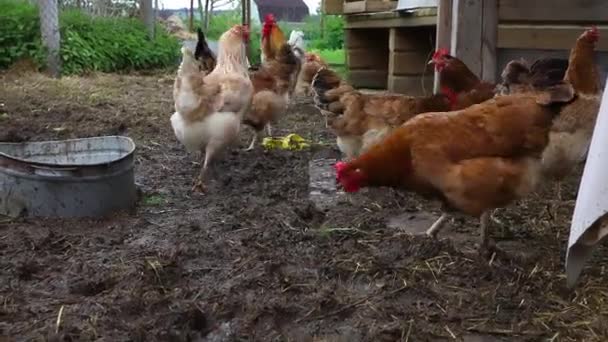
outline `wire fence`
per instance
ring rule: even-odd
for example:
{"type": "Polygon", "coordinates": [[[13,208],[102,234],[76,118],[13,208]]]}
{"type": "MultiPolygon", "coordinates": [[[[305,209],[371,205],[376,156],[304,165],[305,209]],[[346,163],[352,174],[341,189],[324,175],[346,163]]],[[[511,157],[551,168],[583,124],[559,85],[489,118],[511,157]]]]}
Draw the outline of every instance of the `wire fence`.
{"type": "Polygon", "coordinates": [[[49,73],[54,77],[59,77],[61,73],[61,65],[60,46],[61,38],[60,34],[59,15],[60,10],[69,9],[75,9],[80,10],[92,16],[117,17],[140,17],[144,22],[147,28],[149,36],[153,39],[155,32],[155,7],[158,8],[158,1],[148,0],[29,0],[33,3],[37,3],[39,10],[41,36],[43,45],[47,52],[47,58],[46,62],[49,73]]]}

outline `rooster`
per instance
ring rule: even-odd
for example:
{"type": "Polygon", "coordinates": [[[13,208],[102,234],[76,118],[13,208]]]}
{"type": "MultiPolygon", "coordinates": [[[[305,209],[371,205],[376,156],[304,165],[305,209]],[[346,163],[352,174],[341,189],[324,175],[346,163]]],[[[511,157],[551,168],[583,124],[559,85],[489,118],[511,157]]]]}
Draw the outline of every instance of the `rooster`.
{"type": "MultiPolygon", "coordinates": [[[[558,115],[561,107],[574,98],[574,90],[570,84],[564,82],[539,91],[498,97],[462,110],[420,114],[394,130],[383,140],[352,161],[336,163],[337,180],[347,192],[355,192],[366,186],[388,186],[416,192],[424,196],[439,199],[444,203],[444,208],[456,209],[481,219],[481,249],[488,249],[489,243],[487,231],[493,209],[505,206],[535,190],[540,177],[541,155],[548,142],[548,134],[553,118],[558,115]]],[[[446,212],[426,231],[429,236],[436,236],[447,216],[446,212]]]]}
{"type": "Polygon", "coordinates": [[[280,115],[286,111],[289,103],[293,80],[299,69],[300,61],[295,55],[291,47],[288,43],[284,43],[280,50],[276,53],[273,59],[268,59],[261,65],[259,69],[250,71],[250,76],[254,89],[254,93],[251,107],[244,118],[244,123],[253,128],[256,132],[247,150],[252,150],[258,138],[266,127],[268,136],[272,136],[271,123],[276,121],[280,115]]]}
{"type": "Polygon", "coordinates": [[[184,145],[189,152],[205,151],[203,165],[193,187],[193,191],[205,191],[204,180],[210,164],[220,151],[237,139],[243,116],[249,108],[253,92],[253,87],[248,75],[245,43],[248,37],[248,30],[246,26],[236,25],[221,35],[219,42],[219,52],[214,69],[207,76],[200,71],[201,66],[194,57],[194,52],[184,46],[182,49],[183,59],[177,74],[174,86],[175,113],[171,117],[170,121],[177,139],[184,145]]]}
{"type": "Polygon", "coordinates": [[[415,97],[398,94],[381,94],[369,95],[359,92],[342,80],[336,72],[323,67],[315,76],[311,85],[314,96],[315,106],[328,118],[327,124],[337,136],[337,145],[347,158],[353,158],[380,140],[393,128],[397,127],[418,114],[433,111],[448,111],[451,107],[450,98],[442,94],[433,95],[428,97],[415,97]]]}
{"type": "Polygon", "coordinates": [[[274,58],[281,48],[287,41],[284,34],[278,25],[275,18],[272,14],[269,14],[265,17],[262,29],[261,46],[261,61],[263,64],[266,60],[274,58]]]}

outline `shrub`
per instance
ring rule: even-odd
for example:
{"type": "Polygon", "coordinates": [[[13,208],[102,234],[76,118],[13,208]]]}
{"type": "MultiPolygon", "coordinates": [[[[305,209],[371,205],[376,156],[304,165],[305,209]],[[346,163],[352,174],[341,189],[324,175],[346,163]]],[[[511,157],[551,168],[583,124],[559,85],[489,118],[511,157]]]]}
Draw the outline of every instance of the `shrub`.
{"type": "Polygon", "coordinates": [[[325,26],[325,32],[322,34],[319,16],[312,16],[307,19],[303,30],[305,34],[305,38],[308,42],[307,49],[332,50],[338,50],[343,48],[344,42],[344,20],[341,16],[327,15],[324,22],[325,26]]]}
{"type": "MultiPolygon", "coordinates": [[[[91,17],[77,10],[60,12],[60,18],[62,73],[69,74],[96,71],[110,72],[162,68],[175,65],[179,57],[179,42],[168,34],[158,25],[155,40],[148,39],[144,24],[140,20],[131,18],[117,18],[91,17]]],[[[0,0],[0,46],[5,46],[0,49],[0,68],[5,68],[21,58],[30,57],[40,63],[44,54],[41,44],[38,11],[36,7],[24,1],[8,0],[0,0]]]]}
{"type": "Polygon", "coordinates": [[[6,68],[11,65],[16,61],[23,58],[31,58],[39,62],[44,56],[41,46],[39,23],[37,8],[21,1],[11,0],[0,0],[0,68],[6,68]]]}

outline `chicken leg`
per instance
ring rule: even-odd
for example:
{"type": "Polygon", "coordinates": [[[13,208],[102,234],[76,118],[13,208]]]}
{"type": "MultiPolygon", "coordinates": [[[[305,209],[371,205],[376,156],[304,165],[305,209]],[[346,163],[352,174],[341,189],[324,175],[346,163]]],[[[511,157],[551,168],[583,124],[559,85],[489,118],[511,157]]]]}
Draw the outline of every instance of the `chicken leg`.
{"type": "Polygon", "coordinates": [[[252,151],[255,146],[255,144],[260,137],[263,133],[263,131],[258,131],[256,130],[254,134],[251,142],[249,146],[244,150],[247,151],[252,151]]]}
{"type": "Polygon", "coordinates": [[[212,142],[206,145],[205,151],[205,155],[203,165],[200,172],[193,185],[192,190],[194,192],[200,192],[202,193],[206,191],[205,179],[208,171],[209,166],[214,155],[216,151],[216,146],[212,142]]]}

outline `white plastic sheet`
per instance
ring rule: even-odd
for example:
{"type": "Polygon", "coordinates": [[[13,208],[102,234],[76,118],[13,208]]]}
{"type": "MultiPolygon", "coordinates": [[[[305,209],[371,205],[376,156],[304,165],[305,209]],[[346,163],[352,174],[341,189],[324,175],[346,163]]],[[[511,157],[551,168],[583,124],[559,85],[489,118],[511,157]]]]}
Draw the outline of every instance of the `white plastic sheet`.
{"type": "Polygon", "coordinates": [[[585,263],[590,256],[594,248],[602,239],[608,235],[608,191],[608,92],[604,92],[592,139],[577,198],[571,225],[566,260],[566,271],[568,286],[573,287],[581,273],[585,263]]]}

